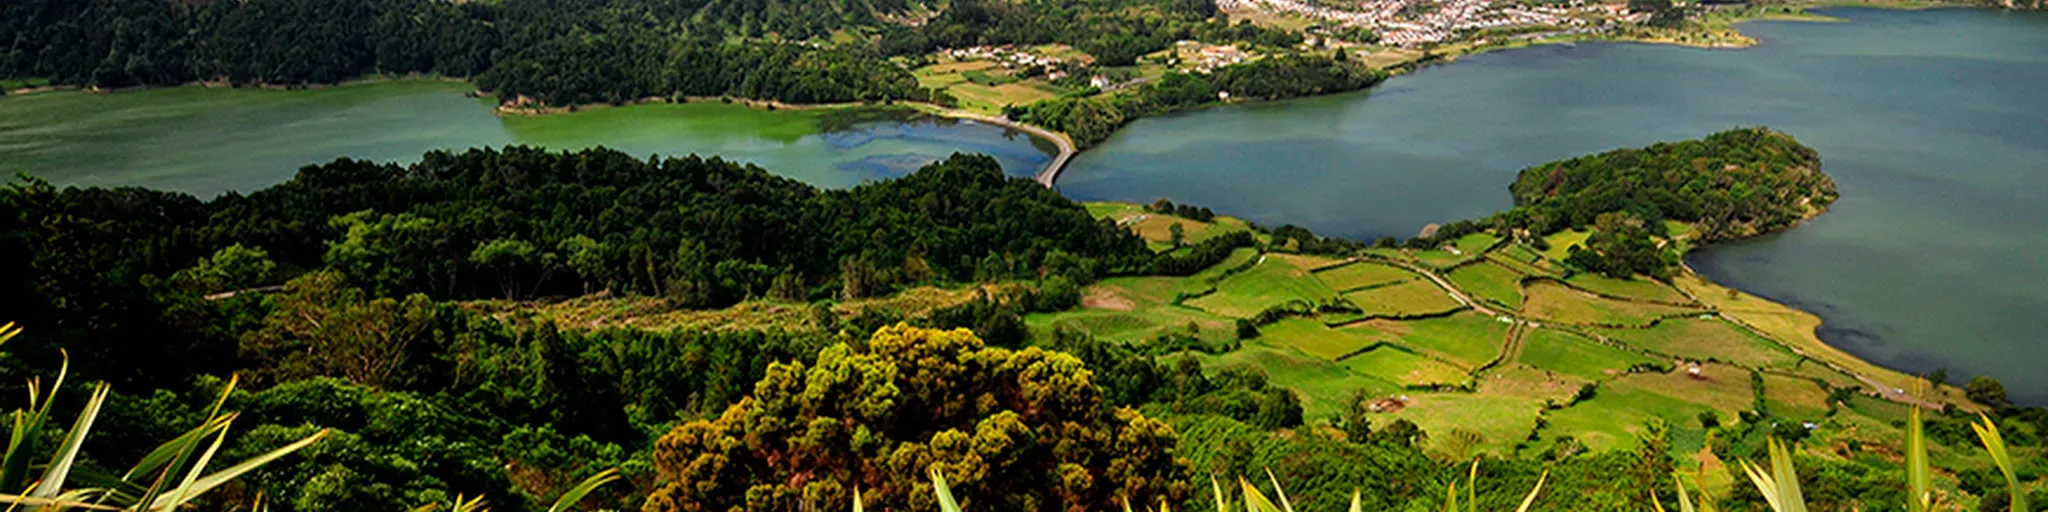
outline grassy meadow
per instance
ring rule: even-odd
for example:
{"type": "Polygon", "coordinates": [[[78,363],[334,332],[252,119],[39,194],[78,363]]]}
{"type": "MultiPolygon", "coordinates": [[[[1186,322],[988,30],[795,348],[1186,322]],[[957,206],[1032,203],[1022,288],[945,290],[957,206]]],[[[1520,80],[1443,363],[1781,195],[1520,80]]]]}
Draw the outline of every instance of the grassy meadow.
{"type": "MultiPolygon", "coordinates": [[[[1643,278],[1617,279],[1574,272],[1562,260],[1569,248],[1592,233],[1566,232],[1550,236],[1548,250],[1489,234],[1470,235],[1432,249],[1368,249],[1355,259],[1285,253],[1277,248],[1240,249],[1215,267],[1191,277],[1118,277],[1089,286],[1081,309],[1028,317],[1034,331],[1064,324],[1106,340],[1139,343],[1195,323],[1204,342],[1225,343],[1237,337],[1233,323],[1294,300],[1326,304],[1341,298],[1363,312],[1298,315],[1265,323],[1234,352],[1194,355],[1208,368],[1255,366],[1275,384],[1297,391],[1309,423],[1334,417],[1357,392],[1402,403],[1375,424],[1405,419],[1440,437],[1428,448],[1444,455],[1538,453],[1567,438],[1593,450],[1628,449],[1649,420],[1663,421],[1672,433],[1674,457],[1692,461],[1708,441],[1700,417],[1705,412],[1727,424],[1761,405],[1772,421],[1813,421],[1839,438],[1897,438],[1898,403],[1867,397],[1830,405],[1830,387],[1859,386],[1864,378],[1907,387],[1912,378],[1850,358],[1813,338],[1813,316],[1683,274],[1668,283],[1643,278]],[[1475,299],[1500,316],[1472,313],[1454,294],[1475,299]],[[1433,274],[1456,288],[1449,291],[1418,271],[1433,274]]],[[[1091,203],[1090,212],[1125,225],[1160,250],[1171,250],[1169,225],[1180,224],[1185,241],[1192,242],[1252,227],[1228,216],[1207,223],[1146,212],[1137,204],[1091,203]]],[[[1679,224],[1667,227],[1682,239],[1691,229],[1679,224]]]]}

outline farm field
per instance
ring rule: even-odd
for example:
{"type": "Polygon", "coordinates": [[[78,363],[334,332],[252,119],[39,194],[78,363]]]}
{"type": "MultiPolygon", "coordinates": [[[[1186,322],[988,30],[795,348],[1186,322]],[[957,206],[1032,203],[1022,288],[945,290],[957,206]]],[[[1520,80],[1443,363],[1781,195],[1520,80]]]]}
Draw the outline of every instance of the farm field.
{"type": "Polygon", "coordinates": [[[1370,332],[1398,339],[1404,345],[1427,352],[1470,369],[1475,369],[1488,363],[1499,357],[1508,326],[1492,318],[1472,313],[1460,313],[1449,317],[1404,321],[1373,320],[1343,330],[1370,332]]]}
{"type": "Polygon", "coordinates": [[[1545,437],[1573,436],[1592,450],[1615,450],[1633,448],[1646,422],[1654,418],[1662,420],[1674,430],[1699,430],[1698,414],[1712,410],[1725,424],[1736,421],[1738,412],[1751,404],[1754,396],[1748,373],[1738,368],[1711,365],[1705,372],[1709,379],[1699,380],[1686,376],[1684,372],[1631,374],[1600,385],[1594,397],[1549,414],[1545,437]]]}
{"type": "Polygon", "coordinates": [[[1020,79],[1008,75],[1008,71],[991,61],[973,60],[944,62],[923,67],[912,72],[920,87],[943,90],[960,100],[960,109],[991,115],[1000,114],[1005,105],[1025,105],[1058,96],[1059,92],[1041,79],[1020,79]]]}
{"type": "Polygon", "coordinates": [[[1171,226],[1178,224],[1182,226],[1184,244],[1194,244],[1228,233],[1250,229],[1248,222],[1234,217],[1218,216],[1207,222],[1148,212],[1143,206],[1123,203],[1089,203],[1087,207],[1091,214],[1100,218],[1108,218],[1131,229],[1148,243],[1151,248],[1156,251],[1171,249],[1171,226]]]}
{"type": "Polygon", "coordinates": [[[1468,456],[1476,452],[1508,453],[1514,444],[1523,440],[1535,429],[1538,416],[1543,406],[1540,402],[1521,397],[1465,393],[1406,393],[1409,399],[1401,410],[1386,415],[1388,421],[1407,419],[1430,433],[1429,448],[1441,452],[1454,452],[1463,448],[1468,456]],[[1453,431],[1461,431],[1477,435],[1478,444],[1468,447],[1458,447],[1448,444],[1461,442],[1453,431]]]}
{"type": "MultiPolygon", "coordinates": [[[[1831,415],[1824,381],[1834,386],[1864,386],[1856,377],[1803,358],[1774,338],[1806,336],[1792,343],[1804,351],[1818,320],[1787,307],[1721,288],[1684,273],[1669,284],[1643,279],[1624,280],[1574,272],[1529,246],[1476,234],[1450,244],[1466,255],[1442,250],[1366,249],[1357,253],[1376,262],[1289,253],[1277,248],[1236,250],[1218,264],[1189,277],[1115,277],[1085,288],[1082,309],[1026,317],[1034,333],[1062,327],[1143,346],[1164,334],[1191,332],[1208,347],[1238,347],[1228,352],[1193,354],[1206,368],[1251,367],[1263,371],[1271,384],[1296,390],[1308,418],[1335,416],[1357,392],[1407,401],[1373,421],[1411,420],[1432,434],[1427,448],[1439,456],[1540,451],[1568,437],[1597,452],[1632,447],[1646,420],[1662,420],[1670,429],[1672,454],[1689,458],[1709,442],[1699,414],[1711,411],[1723,425],[1741,422],[1737,413],[1763,402],[1777,419],[1822,422],[1815,439],[1896,438],[1900,431],[1886,423],[1900,414],[1893,403],[1858,397],[1868,414],[1849,404],[1831,415]],[[1293,300],[1326,305],[1341,296],[1364,311],[1308,313],[1257,323],[1255,336],[1238,340],[1237,322],[1293,300]],[[1466,311],[1455,295],[1421,273],[1434,274],[1465,295],[1494,306],[1503,319],[1466,311]],[[1761,390],[1751,381],[1752,369],[1763,369],[1761,390]],[[1458,391],[1423,391],[1434,385],[1458,386],[1458,391]],[[1693,362],[1702,362],[1698,378],[1687,373],[1693,362]],[[1536,431],[1537,442],[1517,450],[1536,431]],[[1590,398],[1574,401],[1590,385],[1590,398]]],[[[1115,219],[1160,249],[1167,249],[1168,227],[1179,222],[1188,242],[1252,226],[1224,216],[1207,223],[1152,213],[1137,205],[1098,203],[1087,206],[1098,217],[1115,219]]],[[[1568,242],[1587,233],[1556,234],[1568,242]]]]}
{"type": "Polygon", "coordinates": [[[1412,251],[1410,255],[1414,260],[1423,265],[1436,269],[1448,269],[1481,256],[1470,253],[1460,254],[1438,249],[1412,251]]]}
{"type": "Polygon", "coordinates": [[[1600,343],[1578,335],[1552,329],[1536,329],[1526,334],[1518,361],[1536,368],[1591,380],[1604,380],[1620,375],[1636,365],[1657,362],[1654,358],[1600,343]]]}
{"type": "Polygon", "coordinates": [[[1693,308],[1608,299],[1589,294],[1547,281],[1525,282],[1524,291],[1527,297],[1522,310],[1533,318],[1576,325],[1647,326],[1662,317],[1692,313],[1701,310],[1693,308]]]}
{"type": "Polygon", "coordinates": [[[1472,233],[1464,236],[1455,241],[1452,245],[1465,255],[1476,255],[1484,253],[1501,239],[1488,233],[1472,233]]]}
{"type": "Polygon", "coordinates": [[[1828,415],[1828,392],[1817,383],[1804,379],[1774,374],[1763,373],[1764,397],[1766,406],[1773,415],[1783,418],[1798,420],[1820,420],[1828,415]]]}
{"type": "Polygon", "coordinates": [[[1403,385],[1457,384],[1470,380],[1470,375],[1455,366],[1395,347],[1383,346],[1376,349],[1353,356],[1340,361],[1343,366],[1363,375],[1403,385]]]}
{"type": "Polygon", "coordinates": [[[1266,373],[1269,383],[1297,390],[1302,402],[1305,417],[1327,417],[1339,413],[1353,394],[1360,390],[1377,395],[1400,392],[1401,386],[1391,382],[1348,370],[1345,366],[1305,355],[1293,349],[1254,342],[1246,344],[1238,350],[1222,355],[1195,354],[1196,358],[1210,371],[1231,366],[1246,366],[1261,369],[1266,373]]]}
{"type": "Polygon", "coordinates": [[[1592,234],[1588,231],[1566,230],[1551,235],[1546,238],[1549,248],[1542,252],[1544,257],[1557,261],[1564,261],[1568,255],[1571,247],[1583,244],[1592,234]]]}
{"type": "Polygon", "coordinates": [[[1383,332],[1359,329],[1346,329],[1330,328],[1317,321],[1304,319],[1285,319],[1261,328],[1260,339],[1268,344],[1291,347],[1315,357],[1333,361],[1367,349],[1376,344],[1393,341],[1396,337],[1383,332]]]}
{"type": "Polygon", "coordinates": [[[1406,280],[1421,279],[1421,276],[1405,270],[1383,264],[1368,262],[1359,262],[1317,272],[1316,276],[1332,289],[1340,291],[1351,291],[1371,286],[1390,284],[1406,280]]]}
{"type": "Polygon", "coordinates": [[[1520,285],[1522,274],[1503,266],[1487,261],[1461,266],[1444,276],[1455,285],[1471,294],[1472,297],[1488,301],[1510,310],[1520,310],[1523,300],[1520,285]]]}
{"type": "MultiPolygon", "coordinates": [[[[1673,279],[1675,283],[1709,306],[1718,309],[1722,316],[1754,328],[1771,338],[1790,345],[1801,354],[1838,365],[1899,392],[1916,388],[1920,380],[1912,376],[1867,362],[1821,341],[1815,333],[1821,322],[1817,316],[1746,293],[1722,287],[1696,276],[1688,275],[1673,279]]],[[[1962,401],[1961,392],[1952,386],[1922,392],[1943,401],[1962,401]]]]}
{"type": "Polygon", "coordinates": [[[1337,295],[1304,269],[1277,258],[1267,257],[1246,270],[1225,278],[1217,283],[1215,293],[1184,302],[1184,304],[1217,314],[1237,318],[1248,318],[1272,306],[1296,300],[1318,303],[1331,301],[1337,295]]]}
{"type": "Polygon", "coordinates": [[[1639,300],[1684,304],[1692,304],[1692,300],[1670,286],[1641,276],[1633,279],[1623,280],[1590,273],[1575,274],[1564,282],[1571,285],[1601,294],[1639,300]]]}
{"type": "Polygon", "coordinates": [[[1380,315],[1400,317],[1444,313],[1464,307],[1444,290],[1428,280],[1411,280],[1395,285],[1348,293],[1343,296],[1369,315],[1380,315]]]}
{"type": "Polygon", "coordinates": [[[1487,254],[1488,259],[1524,274],[1533,275],[1544,275],[1556,277],[1561,274],[1557,264],[1544,258],[1537,252],[1531,248],[1520,244],[1513,244],[1487,254]]]}
{"type": "Polygon", "coordinates": [[[1772,368],[1789,368],[1798,362],[1799,357],[1768,339],[1757,336],[1718,318],[1698,318],[1689,317],[1666,320],[1646,329],[1598,329],[1601,334],[1638,348],[1691,359],[1723,361],[1749,367],[1772,368]]]}

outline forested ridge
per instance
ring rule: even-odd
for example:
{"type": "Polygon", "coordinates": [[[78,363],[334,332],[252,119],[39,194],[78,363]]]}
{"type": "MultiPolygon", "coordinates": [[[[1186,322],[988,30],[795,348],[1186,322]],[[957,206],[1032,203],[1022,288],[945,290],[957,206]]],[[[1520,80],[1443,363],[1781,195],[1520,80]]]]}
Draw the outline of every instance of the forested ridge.
{"type": "Polygon", "coordinates": [[[113,88],[220,81],[240,85],[326,84],[371,75],[433,74],[470,78],[505,101],[561,105],[622,102],[668,96],[731,96],[802,103],[905,100],[942,102],[887,57],[920,54],[942,46],[1070,41],[1108,63],[1128,64],[1139,55],[1168,47],[1176,40],[1199,36],[1292,45],[1300,36],[1219,21],[1213,2],[1202,0],[1045,1],[1024,3],[957,1],[927,23],[905,23],[913,6],[897,0],[843,2],[731,0],[672,2],[651,0],[454,2],[442,0],[101,0],[86,2],[15,0],[0,4],[0,78],[45,78],[57,84],[113,88]],[[850,40],[825,43],[835,32],[853,35],[850,40]]]}

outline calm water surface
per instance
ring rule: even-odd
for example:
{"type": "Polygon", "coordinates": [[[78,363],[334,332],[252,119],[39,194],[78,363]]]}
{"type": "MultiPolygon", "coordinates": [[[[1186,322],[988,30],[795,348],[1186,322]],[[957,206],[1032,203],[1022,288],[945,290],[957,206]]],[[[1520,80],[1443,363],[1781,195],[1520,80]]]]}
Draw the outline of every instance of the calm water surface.
{"type": "Polygon", "coordinates": [[[1161,197],[1201,204],[1270,224],[1291,223],[1351,237],[1411,236],[1427,223],[1478,217],[1512,205],[1506,185],[1525,166],[1586,153],[1700,136],[1739,125],[1766,125],[1789,132],[1821,152],[1844,197],[1830,213],[1788,234],[1696,253],[1691,264],[1716,280],[1813,310],[1827,321],[1822,338],[1878,363],[1915,372],[1947,367],[1954,376],[1988,374],[2003,379],[2016,398],[2048,404],[2048,61],[2048,14],[1968,10],[1924,11],[1833,10],[1850,23],[1753,22],[1742,29],[1764,43],[1746,50],[1711,50],[1628,44],[1553,46],[1487,54],[1391,80],[1366,94],[1223,109],[1139,121],[1097,149],[1082,154],[1061,179],[1062,191],[1077,198],[1147,201],[1161,197]]]}
{"type": "Polygon", "coordinates": [[[994,126],[937,119],[867,122],[822,131],[816,112],[771,112],[723,104],[651,105],[596,109],[565,115],[501,118],[493,113],[489,99],[465,98],[465,84],[414,81],[369,84],[317,90],[279,91],[178,88],[96,95],[64,92],[0,98],[0,173],[23,171],[66,185],[136,185],[185,191],[205,196],[231,190],[250,191],[288,180],[299,167],[345,156],[406,163],[433,149],[526,144],[562,149],[607,145],[637,156],[703,154],[758,164],[774,172],[823,186],[843,187],[878,178],[898,176],[957,151],[994,154],[1011,174],[1030,175],[1050,160],[1049,152],[1021,133],[994,126]]]}

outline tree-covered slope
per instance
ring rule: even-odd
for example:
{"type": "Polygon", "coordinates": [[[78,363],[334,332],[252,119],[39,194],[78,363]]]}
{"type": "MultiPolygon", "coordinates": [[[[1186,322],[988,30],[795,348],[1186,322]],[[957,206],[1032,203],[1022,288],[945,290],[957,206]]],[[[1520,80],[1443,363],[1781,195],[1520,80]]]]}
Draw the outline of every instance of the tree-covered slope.
{"type": "Polygon", "coordinates": [[[1667,219],[1698,223],[1705,241],[1728,240],[1786,229],[1823,209],[1839,196],[1831,179],[1822,173],[1819,154],[1787,134],[1763,128],[1744,128],[1715,133],[1703,139],[1657,144],[1639,149],[1623,149],[1539,165],[1521,171],[1511,187],[1519,215],[1531,227],[1546,233],[1569,227],[1582,227],[1595,223],[1601,213],[1627,213],[1650,222],[1667,219]]]}

